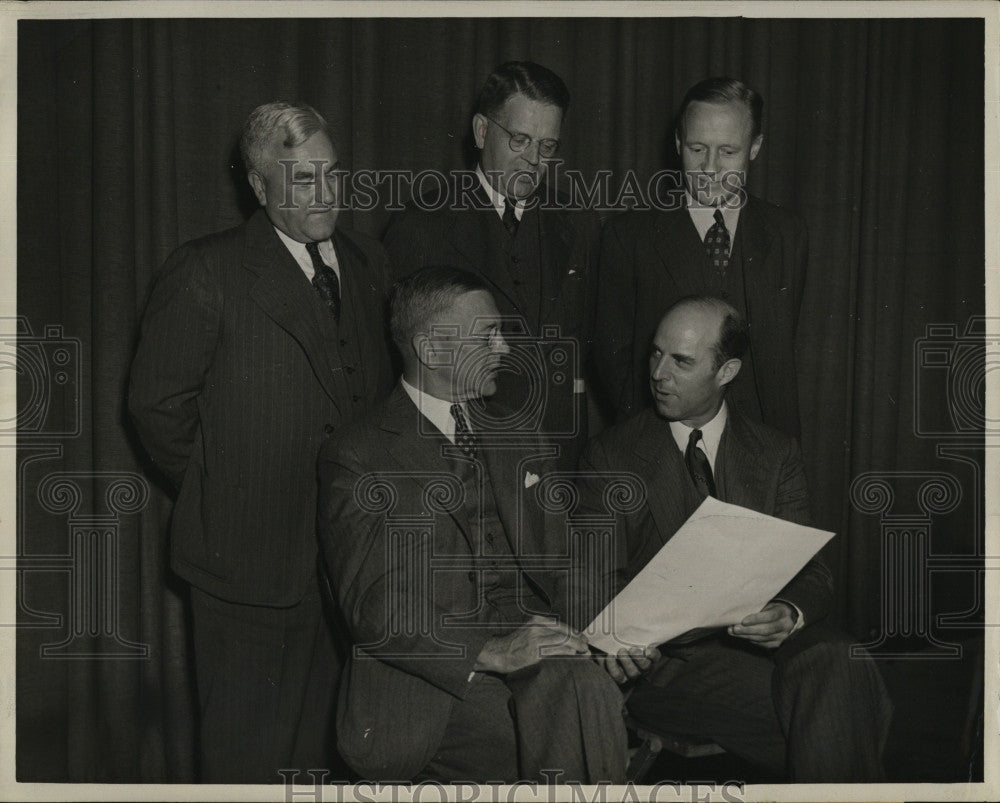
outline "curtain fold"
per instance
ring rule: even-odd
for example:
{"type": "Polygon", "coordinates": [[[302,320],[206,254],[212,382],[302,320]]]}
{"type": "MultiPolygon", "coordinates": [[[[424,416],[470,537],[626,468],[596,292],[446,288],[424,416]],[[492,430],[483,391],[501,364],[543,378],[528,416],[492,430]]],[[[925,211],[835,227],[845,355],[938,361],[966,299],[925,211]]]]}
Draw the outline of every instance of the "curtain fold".
{"type": "MultiPolygon", "coordinates": [[[[66,614],[72,603],[67,571],[25,571],[19,574],[17,769],[18,780],[188,782],[197,779],[195,707],[185,589],[168,569],[169,494],[142,454],[124,412],[126,382],[139,322],[154,272],[178,244],[239,223],[255,206],[239,164],[238,132],[250,109],[271,99],[305,100],[328,117],[340,159],[352,169],[452,169],[466,166],[474,95],[493,66],[507,59],[535,59],[564,76],[573,96],[559,155],[589,180],[607,170],[616,189],[631,169],[644,182],[659,168],[676,166],[671,118],[687,87],[707,75],[735,74],[765,97],[765,143],[751,171],[751,191],[795,210],[809,223],[810,258],[798,356],[804,451],[818,524],[839,533],[828,555],[838,586],[838,619],[859,639],[873,638],[882,626],[880,521],[852,505],[848,488],[868,470],[953,473],[966,494],[935,534],[935,551],[971,554],[982,531],[981,481],[975,437],[967,460],[937,455],[940,438],[919,436],[917,416],[951,422],[954,400],[915,368],[918,344],[933,324],[963,332],[970,317],[983,314],[983,24],[981,20],[665,19],[316,19],[20,21],[18,32],[18,313],[38,337],[54,325],[79,346],[79,390],[51,388],[50,437],[24,438],[19,446],[19,523],[24,555],[68,556],[69,513],[54,513],[37,492],[51,472],[82,472],[83,513],[99,514],[107,502],[102,476],[140,477],[149,494],[142,509],[117,517],[117,632],[149,650],[145,657],[69,660],[39,656],[69,624],[41,626],[42,614],[66,614]]],[[[935,613],[975,608],[967,576],[938,584],[934,597],[935,613]]],[[[377,209],[344,216],[356,228],[378,236],[389,214],[377,209]]],[[[30,377],[19,377],[19,400],[31,395],[30,377]]]]}

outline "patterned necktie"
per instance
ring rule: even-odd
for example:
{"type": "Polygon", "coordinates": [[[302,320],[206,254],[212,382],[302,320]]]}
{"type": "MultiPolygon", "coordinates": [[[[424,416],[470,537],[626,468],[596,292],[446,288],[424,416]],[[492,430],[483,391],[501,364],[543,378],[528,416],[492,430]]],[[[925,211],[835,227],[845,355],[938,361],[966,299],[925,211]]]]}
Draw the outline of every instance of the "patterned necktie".
{"type": "Polygon", "coordinates": [[[474,459],[477,455],[477,444],[475,436],[471,431],[466,420],[464,413],[460,404],[456,403],[451,406],[451,414],[455,421],[455,442],[466,456],[474,459]]]}
{"type": "Polygon", "coordinates": [[[516,236],[520,222],[517,217],[515,212],[516,208],[516,203],[504,198],[504,210],[502,218],[503,223],[511,237],[516,236]]]}
{"type": "Polygon", "coordinates": [[[314,269],[312,284],[320,296],[329,308],[335,319],[339,324],[341,309],[340,284],[336,273],[332,268],[325,264],[319,253],[318,243],[306,243],[306,248],[311,258],[314,269]]]}
{"type": "Polygon", "coordinates": [[[711,468],[707,455],[696,445],[702,437],[702,430],[696,429],[691,432],[685,454],[685,461],[695,485],[702,496],[717,496],[711,468]]]}
{"type": "Polygon", "coordinates": [[[709,259],[720,275],[724,276],[729,264],[730,235],[726,227],[722,213],[720,209],[716,209],[714,215],[715,222],[707,232],[704,242],[705,249],[709,259]]]}

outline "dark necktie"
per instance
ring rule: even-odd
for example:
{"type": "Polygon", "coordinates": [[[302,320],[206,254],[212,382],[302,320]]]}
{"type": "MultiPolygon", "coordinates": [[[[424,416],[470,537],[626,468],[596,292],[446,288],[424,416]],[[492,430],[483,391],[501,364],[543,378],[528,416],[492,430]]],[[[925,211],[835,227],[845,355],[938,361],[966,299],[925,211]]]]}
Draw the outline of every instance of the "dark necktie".
{"type": "Polygon", "coordinates": [[[707,232],[704,243],[709,260],[721,276],[725,275],[729,263],[730,235],[726,227],[721,210],[716,209],[714,215],[715,222],[707,232]]]}
{"type": "Polygon", "coordinates": [[[329,308],[335,319],[339,324],[341,308],[340,285],[336,272],[332,268],[325,264],[319,253],[318,243],[306,243],[306,248],[311,258],[314,269],[312,284],[320,296],[329,308]]]}
{"type": "Polygon", "coordinates": [[[477,454],[477,444],[475,436],[471,431],[466,420],[464,413],[460,404],[456,403],[451,406],[451,414],[455,421],[455,443],[468,458],[475,458],[477,454]]]}
{"type": "Polygon", "coordinates": [[[707,455],[696,445],[702,437],[702,430],[696,429],[691,432],[685,454],[685,461],[695,485],[702,496],[717,496],[711,468],[707,455]]]}
{"type": "Polygon", "coordinates": [[[504,198],[504,210],[502,220],[505,227],[511,237],[516,236],[520,222],[517,217],[515,212],[516,208],[516,203],[504,198]]]}

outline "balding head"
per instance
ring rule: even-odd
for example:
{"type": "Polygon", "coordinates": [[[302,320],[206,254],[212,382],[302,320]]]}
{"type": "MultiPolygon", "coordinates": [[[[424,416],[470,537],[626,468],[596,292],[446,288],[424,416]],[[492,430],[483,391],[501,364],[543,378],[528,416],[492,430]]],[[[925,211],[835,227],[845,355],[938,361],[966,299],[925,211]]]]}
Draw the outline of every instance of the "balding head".
{"type": "Polygon", "coordinates": [[[736,309],[721,299],[708,296],[684,298],[669,308],[662,319],[654,337],[650,358],[650,384],[657,410],[665,419],[681,421],[696,429],[711,420],[720,408],[726,388],[739,372],[742,356],[749,342],[745,323],[736,309]]]}

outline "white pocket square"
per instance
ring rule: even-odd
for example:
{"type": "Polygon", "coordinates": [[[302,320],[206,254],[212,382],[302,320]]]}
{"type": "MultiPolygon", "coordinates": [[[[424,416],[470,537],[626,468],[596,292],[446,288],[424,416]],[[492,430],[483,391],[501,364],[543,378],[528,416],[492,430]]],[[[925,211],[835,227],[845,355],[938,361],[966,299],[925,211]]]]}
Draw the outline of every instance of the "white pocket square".
{"type": "Polygon", "coordinates": [[[569,269],[567,275],[572,275],[576,273],[577,272],[576,269],[569,269]]]}
{"type": "Polygon", "coordinates": [[[524,487],[529,488],[536,484],[540,481],[540,477],[533,473],[527,472],[524,479],[524,487]]]}

